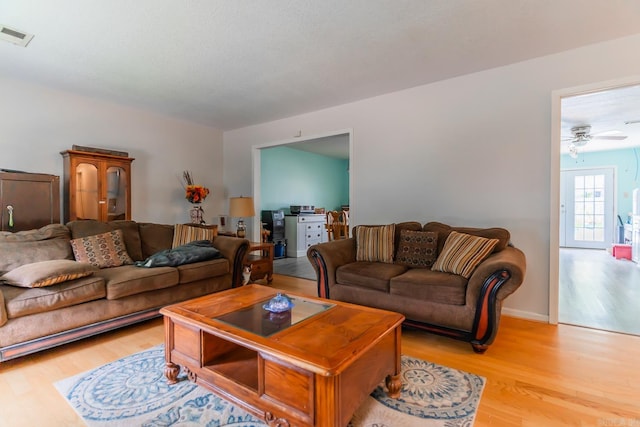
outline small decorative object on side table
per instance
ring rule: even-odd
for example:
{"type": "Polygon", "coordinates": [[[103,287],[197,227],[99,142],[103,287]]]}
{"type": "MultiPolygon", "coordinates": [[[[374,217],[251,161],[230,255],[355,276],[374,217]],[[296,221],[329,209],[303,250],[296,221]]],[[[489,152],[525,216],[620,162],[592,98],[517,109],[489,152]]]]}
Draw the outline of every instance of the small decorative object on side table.
{"type": "Polygon", "coordinates": [[[266,282],[270,284],[272,281],[273,269],[274,247],[273,243],[265,242],[250,242],[248,251],[243,264],[251,266],[251,281],[263,279],[266,277],[266,282]]]}

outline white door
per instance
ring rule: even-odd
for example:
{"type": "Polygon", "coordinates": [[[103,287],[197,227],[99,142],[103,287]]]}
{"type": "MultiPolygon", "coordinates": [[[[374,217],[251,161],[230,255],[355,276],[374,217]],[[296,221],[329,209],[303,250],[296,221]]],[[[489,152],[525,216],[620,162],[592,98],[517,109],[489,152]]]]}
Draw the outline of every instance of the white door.
{"type": "Polygon", "coordinates": [[[613,243],[614,217],[614,168],[598,168],[596,169],[589,169],[567,170],[561,171],[561,205],[560,238],[561,246],[569,247],[599,249],[606,249],[613,243]]]}

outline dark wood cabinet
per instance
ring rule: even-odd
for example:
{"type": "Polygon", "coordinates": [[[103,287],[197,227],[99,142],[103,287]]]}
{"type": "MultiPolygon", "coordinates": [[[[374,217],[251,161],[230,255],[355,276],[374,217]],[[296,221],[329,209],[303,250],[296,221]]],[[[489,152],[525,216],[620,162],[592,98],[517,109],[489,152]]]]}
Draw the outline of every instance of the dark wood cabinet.
{"type": "Polygon", "coordinates": [[[0,172],[0,200],[2,211],[0,212],[1,230],[14,232],[33,229],[54,223],[60,223],[60,181],[58,176],[45,174],[0,172]]]}
{"type": "Polygon", "coordinates": [[[101,221],[122,220],[131,220],[131,162],[135,159],[121,156],[83,151],[68,150],[61,153],[64,159],[64,219],[65,223],[72,220],[83,219],[93,219],[101,221]]]}

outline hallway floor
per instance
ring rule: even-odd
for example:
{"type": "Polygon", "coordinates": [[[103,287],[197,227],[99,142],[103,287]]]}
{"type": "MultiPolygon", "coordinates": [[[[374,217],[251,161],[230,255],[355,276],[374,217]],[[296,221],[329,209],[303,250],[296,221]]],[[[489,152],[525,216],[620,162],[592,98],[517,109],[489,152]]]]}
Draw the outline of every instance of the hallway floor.
{"type": "Polygon", "coordinates": [[[605,250],[560,248],[559,322],[563,323],[629,334],[640,335],[640,286],[640,265],[628,260],[618,260],[605,250]]]}
{"type": "Polygon", "coordinates": [[[316,281],[316,274],[310,262],[307,257],[288,258],[276,259],[274,261],[274,273],[289,276],[312,280],[316,281]]]}

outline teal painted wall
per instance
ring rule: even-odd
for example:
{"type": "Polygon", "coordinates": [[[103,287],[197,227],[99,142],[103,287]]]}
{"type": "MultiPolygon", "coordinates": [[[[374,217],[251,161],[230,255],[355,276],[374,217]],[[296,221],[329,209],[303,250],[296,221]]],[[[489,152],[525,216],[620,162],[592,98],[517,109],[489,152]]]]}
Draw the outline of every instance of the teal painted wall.
{"type": "Polygon", "coordinates": [[[573,159],[568,155],[561,155],[561,170],[569,169],[590,168],[606,166],[616,166],[616,197],[617,207],[616,214],[620,216],[624,222],[626,222],[628,213],[632,211],[632,190],[640,186],[639,166],[640,158],[640,149],[629,149],[625,149],[605,151],[580,153],[577,159],[573,159]]]}
{"type": "Polygon", "coordinates": [[[348,160],[342,160],[285,147],[274,147],[260,150],[261,166],[261,203],[260,210],[275,210],[282,209],[289,213],[289,205],[312,205],[330,210],[338,209],[343,205],[349,205],[349,191],[348,160]]]}

